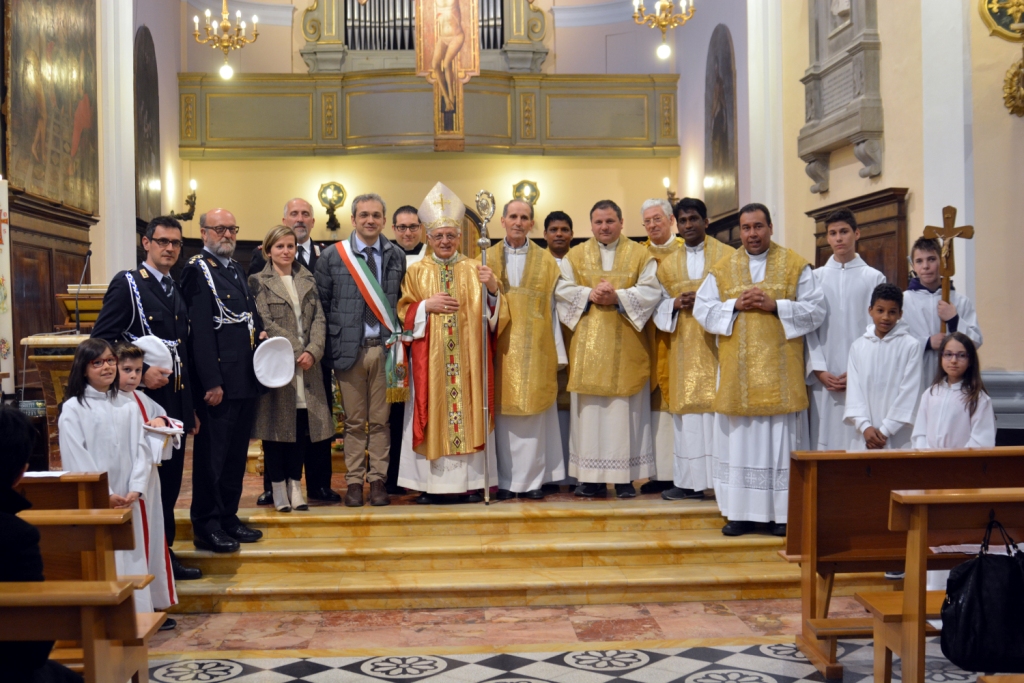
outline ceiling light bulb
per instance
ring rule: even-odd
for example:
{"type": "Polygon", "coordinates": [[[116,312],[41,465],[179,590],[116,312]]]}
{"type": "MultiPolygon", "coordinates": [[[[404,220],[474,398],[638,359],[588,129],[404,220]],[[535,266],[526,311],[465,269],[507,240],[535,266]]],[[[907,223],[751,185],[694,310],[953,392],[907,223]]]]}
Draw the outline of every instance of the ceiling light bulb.
{"type": "Polygon", "coordinates": [[[657,49],[656,53],[659,59],[665,60],[669,58],[671,54],[671,49],[666,43],[662,43],[657,49]]]}
{"type": "Polygon", "coordinates": [[[197,188],[197,184],[195,180],[196,179],[191,179],[189,184],[191,191],[195,192],[197,188]]]}
{"type": "Polygon", "coordinates": [[[220,69],[219,73],[222,78],[226,80],[231,79],[233,75],[233,69],[230,65],[225,63],[220,69]]]}

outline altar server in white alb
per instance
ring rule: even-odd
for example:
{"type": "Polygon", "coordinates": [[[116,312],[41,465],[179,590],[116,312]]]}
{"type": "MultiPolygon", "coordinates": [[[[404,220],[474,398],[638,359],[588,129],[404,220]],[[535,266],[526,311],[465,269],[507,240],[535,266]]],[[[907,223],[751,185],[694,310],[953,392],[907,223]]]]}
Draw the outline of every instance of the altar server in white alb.
{"type": "Polygon", "coordinates": [[[807,334],[807,381],[812,393],[809,409],[810,448],[817,450],[845,450],[857,435],[856,428],[844,423],[847,380],[847,360],[851,346],[871,322],[868,311],[872,292],[876,286],[885,282],[885,275],[869,266],[858,254],[856,249],[860,234],[855,217],[849,209],[838,209],[825,219],[826,236],[833,253],[825,265],[813,271],[815,282],[824,292],[826,312],[825,319],[819,328],[807,334]]]}
{"type": "Polygon", "coordinates": [[[653,317],[655,325],[669,336],[666,358],[667,378],[660,383],[671,414],[674,431],[673,487],[661,493],[665,500],[702,499],[713,490],[713,465],[714,403],[718,370],[717,338],[705,331],[695,319],[692,312],[697,290],[715,263],[733,254],[735,249],[706,234],[708,225],[706,205],[699,199],[682,198],[675,207],[675,216],[685,247],[660,261],[657,275],[666,292],[653,317]]]}
{"type": "Polygon", "coordinates": [[[790,452],[808,446],[806,414],[808,404],[804,367],[804,335],[820,326],[825,313],[822,290],[815,284],[810,265],[796,253],[771,241],[773,230],[769,209],[761,204],[748,204],[740,210],[740,234],[743,247],[714,266],[695,295],[694,316],[708,333],[719,335],[719,384],[713,406],[716,413],[713,447],[715,464],[714,486],[719,508],[729,521],[722,530],[725,535],[739,535],[755,531],[755,522],[770,523],[773,535],[786,535],[790,452]]]}
{"type": "Polygon", "coordinates": [[[661,287],[656,278],[657,265],[645,247],[623,236],[622,209],[611,200],[600,200],[592,207],[590,215],[594,238],[572,248],[560,264],[561,276],[555,292],[560,321],[574,331],[569,351],[570,433],[570,474],[579,480],[575,495],[588,497],[605,495],[607,484],[614,484],[617,497],[636,497],[632,481],[651,477],[656,473],[651,431],[649,343],[643,328],[661,298],[661,287]]]}
{"type": "Polygon", "coordinates": [[[905,322],[901,321],[903,296],[898,287],[891,284],[880,284],[872,292],[869,312],[873,322],[850,349],[847,376],[847,396],[844,420],[857,431],[845,449],[853,451],[869,449],[901,449],[910,447],[913,423],[919,397],[918,388],[921,358],[920,347],[911,335],[905,322]]]}
{"type": "Polygon", "coordinates": [[[970,338],[977,348],[981,347],[983,339],[973,301],[955,290],[950,290],[950,302],[944,302],[941,295],[942,281],[940,270],[940,246],[937,240],[921,237],[914,242],[911,252],[912,264],[916,277],[911,279],[907,290],[904,294],[904,320],[909,326],[911,335],[919,340],[923,355],[920,382],[921,391],[931,386],[939,365],[938,349],[945,336],[941,330],[941,322],[946,321],[947,333],[959,332],[970,338]]]}
{"type": "Polygon", "coordinates": [[[970,338],[958,331],[946,336],[939,349],[940,367],[932,385],[922,394],[912,436],[913,447],[919,449],[956,448],[990,448],[995,446],[996,430],[993,405],[982,381],[976,348],[970,338]]]}
{"type": "Polygon", "coordinates": [[[517,496],[535,500],[544,498],[543,485],[566,478],[556,400],[558,392],[557,369],[567,366],[568,361],[555,308],[554,292],[560,273],[558,264],[548,251],[529,240],[528,235],[534,226],[533,206],[524,201],[512,200],[505,205],[500,219],[507,237],[487,250],[487,262],[497,278],[509,311],[509,320],[498,337],[495,352],[495,433],[499,483],[498,500],[507,500],[517,496]]]}
{"type": "MultiPolygon", "coordinates": [[[[114,551],[117,575],[144,575],[149,573],[146,551],[142,508],[139,502],[147,490],[152,469],[151,456],[145,441],[142,415],[137,407],[115,402],[118,392],[117,359],[109,342],[91,337],[77,346],[58,420],[59,442],[63,466],[67,471],[88,472],[107,472],[110,491],[110,508],[132,509],[135,549],[114,551]]],[[[136,612],[154,612],[151,586],[134,591],[136,612]]],[[[154,507],[160,507],[158,500],[151,501],[154,507]]]]}

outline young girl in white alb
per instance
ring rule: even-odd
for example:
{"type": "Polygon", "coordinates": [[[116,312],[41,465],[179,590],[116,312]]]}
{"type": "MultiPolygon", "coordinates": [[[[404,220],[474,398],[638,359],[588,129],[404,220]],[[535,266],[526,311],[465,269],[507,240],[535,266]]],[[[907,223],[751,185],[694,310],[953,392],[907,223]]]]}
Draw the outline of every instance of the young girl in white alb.
{"type": "Polygon", "coordinates": [[[913,447],[919,449],[966,448],[994,448],[996,430],[992,402],[983,385],[975,344],[966,335],[954,331],[943,340],[938,351],[940,363],[934,382],[922,395],[912,436],[913,447]]]}
{"type": "Polygon", "coordinates": [[[141,383],[143,372],[143,351],[133,344],[121,344],[116,347],[120,391],[114,401],[117,406],[128,405],[130,409],[139,410],[144,422],[149,448],[139,455],[149,455],[150,473],[147,487],[138,501],[141,507],[148,568],[148,573],[155,577],[150,586],[152,599],[156,610],[161,611],[177,603],[176,591],[166,539],[160,488],[160,480],[157,468],[163,458],[170,459],[175,438],[180,439],[182,423],[168,417],[165,409],[143,393],[135,390],[141,383]],[[171,432],[177,432],[178,436],[172,436],[171,432]]]}
{"type": "MultiPolygon", "coordinates": [[[[58,420],[59,442],[64,470],[78,472],[108,472],[111,508],[133,509],[134,550],[115,551],[116,568],[119,576],[135,576],[148,574],[140,498],[148,488],[151,470],[151,457],[144,441],[143,419],[139,410],[126,404],[117,405],[118,381],[117,359],[110,345],[102,339],[87,339],[79,345],[75,354],[58,420]]],[[[137,612],[154,612],[150,586],[134,591],[137,612]]]]}

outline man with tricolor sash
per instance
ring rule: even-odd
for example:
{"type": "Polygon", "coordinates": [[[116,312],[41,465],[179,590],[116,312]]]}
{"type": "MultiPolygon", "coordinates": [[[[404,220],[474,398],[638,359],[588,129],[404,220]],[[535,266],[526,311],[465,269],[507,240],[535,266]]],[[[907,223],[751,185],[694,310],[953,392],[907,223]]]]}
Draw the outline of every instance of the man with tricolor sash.
{"type": "Polygon", "coordinates": [[[450,189],[438,182],[420,206],[419,217],[425,228],[432,253],[410,267],[403,283],[398,315],[411,335],[411,373],[410,400],[406,410],[398,485],[421,493],[416,503],[436,503],[440,494],[461,494],[464,502],[482,501],[480,490],[498,483],[494,436],[494,345],[508,319],[508,308],[493,270],[458,252],[466,207],[450,189]],[[484,412],[484,362],[487,368],[490,413],[484,412]],[[484,356],[483,339],[485,310],[488,324],[488,354],[484,356]]]}
{"type": "Polygon", "coordinates": [[[406,269],[404,253],[379,234],[386,223],[385,201],[377,194],[362,194],[351,201],[353,230],[349,239],[339,242],[322,252],[315,269],[315,276],[328,326],[326,360],[334,370],[340,387],[345,414],[346,506],[357,507],[364,505],[364,480],[370,484],[369,503],[375,506],[389,505],[390,501],[385,487],[390,449],[389,402],[404,401],[407,396],[407,369],[402,342],[402,327],[395,311],[406,269]]]}

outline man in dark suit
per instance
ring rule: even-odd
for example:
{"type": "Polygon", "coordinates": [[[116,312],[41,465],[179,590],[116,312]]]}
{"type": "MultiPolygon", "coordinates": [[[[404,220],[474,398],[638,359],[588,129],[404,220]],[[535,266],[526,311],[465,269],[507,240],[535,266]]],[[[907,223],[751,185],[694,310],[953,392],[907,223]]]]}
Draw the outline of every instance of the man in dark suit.
{"type": "MultiPolygon", "coordinates": [[[[315,221],[312,204],[301,198],[294,198],[285,204],[281,223],[293,229],[296,234],[296,251],[295,260],[312,273],[320,256],[323,245],[314,243],[310,238],[315,221]]],[[[323,441],[305,450],[305,470],[307,499],[334,503],[341,502],[341,496],[331,489],[332,466],[330,441],[323,441]]],[[[252,275],[261,272],[267,264],[260,245],[252,251],[248,273],[252,275]]],[[[322,365],[325,386],[329,409],[333,410],[334,387],[331,369],[326,365],[322,365]]],[[[264,472],[264,491],[257,500],[257,505],[273,505],[269,476],[264,472]]]]}
{"type": "MultiPolygon", "coordinates": [[[[170,217],[156,217],[148,224],[141,242],[148,257],[137,269],[117,273],[108,287],[99,316],[90,336],[115,344],[148,335],[159,337],[176,352],[179,362],[170,368],[153,367],[143,363],[145,392],[167,411],[168,415],[182,421],[188,434],[195,435],[200,425],[193,408],[187,341],[189,327],[188,312],[181,292],[169,274],[180,256],[182,245],[182,228],[178,221],[170,217]]],[[[174,507],[180,492],[183,471],[185,443],[183,438],[180,448],[174,450],[171,458],[159,467],[163,513],[168,546],[173,544],[175,537],[174,507]]],[[[182,566],[172,551],[171,556],[173,574],[176,580],[201,579],[201,570],[182,566]]]]}
{"type": "Polygon", "coordinates": [[[191,511],[195,547],[214,552],[236,552],[240,542],[256,542],[263,533],[245,526],[237,516],[257,398],[262,390],[253,370],[253,356],[256,344],[265,333],[240,265],[232,259],[238,232],[234,215],[225,209],[213,209],[199,218],[204,249],[190,259],[183,271],[181,284],[192,325],[189,340],[194,382],[193,396],[202,427],[195,440],[193,455],[193,497],[191,511]]]}
{"type": "MultiPolygon", "coordinates": [[[[3,541],[3,551],[0,555],[0,582],[40,582],[44,580],[43,563],[39,546],[40,535],[37,529],[16,515],[23,510],[30,508],[31,504],[14,490],[26,470],[37,434],[25,416],[14,408],[0,407],[0,467],[0,537],[3,541]]],[[[16,641],[0,643],[0,662],[2,666],[2,680],[9,683],[64,682],[81,682],[82,678],[59,664],[48,660],[54,641],[16,641]]]]}

